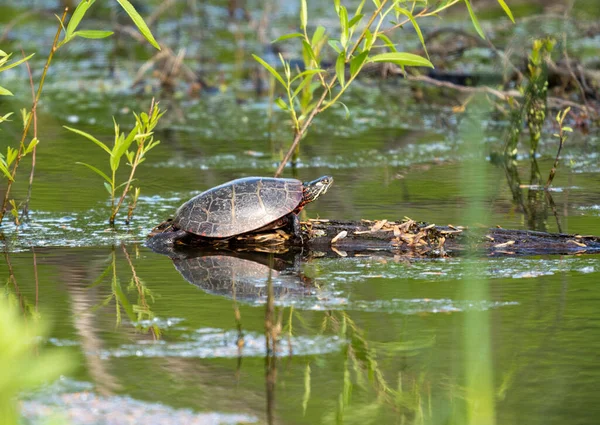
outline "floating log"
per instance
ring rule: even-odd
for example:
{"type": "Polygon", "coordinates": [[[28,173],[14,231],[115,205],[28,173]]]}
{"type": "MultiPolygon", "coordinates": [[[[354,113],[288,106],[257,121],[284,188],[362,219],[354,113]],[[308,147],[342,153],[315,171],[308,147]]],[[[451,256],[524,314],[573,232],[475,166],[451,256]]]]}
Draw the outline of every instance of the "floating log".
{"type": "Polygon", "coordinates": [[[302,241],[295,242],[288,233],[280,229],[274,232],[245,234],[226,239],[211,239],[198,237],[189,234],[182,238],[173,238],[170,231],[162,231],[159,227],[150,236],[147,245],[156,251],[166,253],[174,248],[195,247],[207,247],[254,251],[283,252],[295,246],[312,251],[319,251],[326,255],[349,256],[379,253],[383,254],[422,257],[439,257],[463,255],[468,252],[497,256],[567,254],[567,255],[600,253],[600,237],[497,228],[487,229],[469,229],[459,226],[440,226],[419,222],[406,218],[400,221],[374,220],[351,221],[316,219],[301,222],[302,241]]]}

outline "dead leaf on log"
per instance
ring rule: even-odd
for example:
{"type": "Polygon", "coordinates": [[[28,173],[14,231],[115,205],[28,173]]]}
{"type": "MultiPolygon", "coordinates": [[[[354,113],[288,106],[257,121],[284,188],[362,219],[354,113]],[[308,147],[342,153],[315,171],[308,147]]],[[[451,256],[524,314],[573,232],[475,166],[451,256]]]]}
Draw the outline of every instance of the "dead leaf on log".
{"type": "Polygon", "coordinates": [[[501,248],[509,246],[515,244],[515,241],[513,240],[511,240],[504,243],[499,243],[501,244],[494,245],[494,248],[501,248]]]}
{"type": "Polygon", "coordinates": [[[339,232],[331,241],[331,243],[332,245],[336,243],[337,241],[342,239],[346,237],[348,233],[345,229],[344,231],[339,232]]]}
{"type": "Polygon", "coordinates": [[[586,247],[588,246],[580,242],[578,242],[574,240],[567,240],[567,243],[571,243],[581,247],[586,247]]]}
{"type": "Polygon", "coordinates": [[[376,224],[371,227],[371,232],[380,231],[387,222],[387,220],[385,219],[383,220],[377,221],[376,224]]]}

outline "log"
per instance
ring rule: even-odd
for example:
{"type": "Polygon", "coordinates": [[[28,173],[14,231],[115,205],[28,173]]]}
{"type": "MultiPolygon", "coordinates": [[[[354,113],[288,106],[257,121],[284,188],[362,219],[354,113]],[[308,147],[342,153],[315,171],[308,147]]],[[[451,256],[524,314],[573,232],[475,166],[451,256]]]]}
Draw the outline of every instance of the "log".
{"type": "Polygon", "coordinates": [[[175,248],[196,247],[281,253],[295,247],[328,255],[340,256],[373,255],[377,252],[384,255],[397,255],[415,257],[435,257],[458,256],[472,253],[489,256],[540,255],[562,254],[567,255],[600,253],[600,237],[497,228],[485,229],[469,229],[459,226],[437,226],[406,218],[400,221],[374,220],[349,221],[345,220],[310,220],[301,223],[302,241],[294,240],[290,234],[281,229],[266,233],[245,234],[227,239],[212,239],[197,237],[188,233],[184,238],[172,238],[170,231],[161,231],[160,227],[151,235],[146,245],[158,252],[167,253],[175,248]]]}

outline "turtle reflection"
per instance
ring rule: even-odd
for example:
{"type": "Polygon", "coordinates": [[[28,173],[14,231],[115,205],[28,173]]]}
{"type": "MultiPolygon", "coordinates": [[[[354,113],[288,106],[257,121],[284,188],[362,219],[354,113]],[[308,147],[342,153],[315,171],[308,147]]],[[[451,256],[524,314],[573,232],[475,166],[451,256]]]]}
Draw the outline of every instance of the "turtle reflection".
{"type": "Polygon", "coordinates": [[[311,282],[300,273],[300,254],[291,253],[279,254],[260,252],[239,252],[224,250],[201,250],[174,251],[169,254],[177,271],[189,282],[208,293],[223,296],[231,297],[241,301],[262,303],[267,301],[269,279],[272,283],[274,299],[279,303],[293,303],[301,299],[315,294],[315,289],[311,282]]]}

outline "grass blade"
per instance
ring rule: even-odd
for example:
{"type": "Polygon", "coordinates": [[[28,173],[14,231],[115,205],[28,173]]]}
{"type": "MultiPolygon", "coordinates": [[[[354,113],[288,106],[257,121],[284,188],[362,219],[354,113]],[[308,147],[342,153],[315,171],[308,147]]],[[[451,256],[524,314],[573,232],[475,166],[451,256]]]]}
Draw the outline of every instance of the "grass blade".
{"type": "Polygon", "coordinates": [[[110,31],[92,30],[84,30],[80,31],[76,31],[73,35],[73,36],[77,36],[88,39],[100,39],[105,38],[111,36],[114,32],[110,31]]]}
{"type": "Polygon", "coordinates": [[[31,55],[12,63],[2,67],[0,67],[0,72],[4,71],[19,65],[20,64],[26,61],[31,58],[35,54],[31,54],[31,55]]]}
{"type": "Polygon", "coordinates": [[[413,15],[410,11],[403,8],[397,7],[396,10],[399,13],[404,15],[408,17],[408,18],[411,22],[418,36],[423,48],[428,59],[429,57],[423,35],[419,26],[413,15]]]}
{"type": "Polygon", "coordinates": [[[0,86],[0,95],[5,96],[13,96],[13,93],[7,89],[4,88],[0,86]]]}
{"type": "Polygon", "coordinates": [[[77,162],[75,163],[81,165],[85,166],[93,171],[97,174],[104,178],[109,184],[112,184],[112,182],[110,178],[103,172],[97,168],[89,164],[81,162],[77,162]]]}
{"type": "Polygon", "coordinates": [[[477,32],[480,36],[480,37],[484,39],[486,38],[484,33],[474,12],[472,8],[469,0],[464,0],[466,5],[473,24],[477,32]]]}
{"type": "Polygon", "coordinates": [[[74,33],[77,27],[87,11],[93,4],[96,0],[84,0],[79,3],[69,21],[65,33],[66,31],[65,37],[68,38],[74,33]]]}
{"type": "Polygon", "coordinates": [[[301,21],[301,29],[305,29],[307,25],[307,18],[308,20],[307,13],[307,4],[306,0],[301,0],[301,11],[300,15],[301,21]]]}
{"type": "Polygon", "coordinates": [[[287,88],[287,85],[280,74],[270,65],[267,63],[261,58],[256,55],[252,54],[253,58],[258,62],[265,68],[281,83],[284,88],[287,88]]]}
{"type": "Polygon", "coordinates": [[[151,44],[158,50],[162,50],[158,44],[152,34],[150,30],[143,19],[139,14],[131,3],[127,0],[116,0],[130,17],[141,33],[148,41],[151,44]]]}
{"type": "Polygon", "coordinates": [[[345,53],[341,52],[338,56],[336,63],[335,70],[336,68],[336,74],[342,88],[345,84],[345,53]]]}
{"type": "Polygon", "coordinates": [[[395,63],[402,66],[425,66],[429,67],[434,68],[433,64],[429,60],[418,55],[402,52],[389,52],[387,53],[379,54],[372,57],[368,59],[368,62],[388,62],[395,63]]]}
{"type": "Polygon", "coordinates": [[[515,21],[512,13],[509,7],[505,2],[504,0],[498,0],[498,2],[505,12],[512,22],[515,23],[515,21]]]}
{"type": "Polygon", "coordinates": [[[77,129],[66,126],[62,126],[65,128],[86,138],[90,140],[96,144],[104,150],[110,155],[112,154],[111,150],[103,143],[88,133],[82,131],[77,129]]]}

